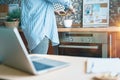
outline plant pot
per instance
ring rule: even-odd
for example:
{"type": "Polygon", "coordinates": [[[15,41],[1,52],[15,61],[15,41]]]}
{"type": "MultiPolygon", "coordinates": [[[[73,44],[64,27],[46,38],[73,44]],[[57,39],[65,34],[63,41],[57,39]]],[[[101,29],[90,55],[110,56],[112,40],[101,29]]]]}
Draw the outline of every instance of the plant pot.
{"type": "Polygon", "coordinates": [[[15,28],[13,27],[18,27],[19,25],[19,21],[7,22],[6,20],[5,25],[6,27],[15,28]]]}

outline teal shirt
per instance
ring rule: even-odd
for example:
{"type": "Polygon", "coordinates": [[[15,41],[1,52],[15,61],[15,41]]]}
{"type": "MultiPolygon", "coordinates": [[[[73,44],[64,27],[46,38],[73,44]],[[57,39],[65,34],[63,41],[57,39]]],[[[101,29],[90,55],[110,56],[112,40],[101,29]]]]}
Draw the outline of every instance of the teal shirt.
{"type": "Polygon", "coordinates": [[[45,36],[49,38],[51,41],[53,46],[60,44],[59,43],[58,32],[57,30],[56,19],[55,17],[53,3],[54,3],[58,2],[62,4],[66,7],[70,6],[71,4],[72,3],[68,0],[22,0],[21,7],[22,11],[21,22],[21,27],[27,40],[29,49],[31,50],[35,48],[41,41],[45,36]]]}

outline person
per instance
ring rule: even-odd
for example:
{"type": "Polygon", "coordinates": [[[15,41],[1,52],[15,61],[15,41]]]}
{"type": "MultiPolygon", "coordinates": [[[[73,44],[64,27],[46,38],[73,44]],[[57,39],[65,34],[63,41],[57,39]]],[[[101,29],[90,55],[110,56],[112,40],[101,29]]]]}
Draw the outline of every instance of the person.
{"type": "Polygon", "coordinates": [[[22,0],[21,5],[21,11],[22,9],[21,16],[21,27],[26,39],[28,43],[28,47],[31,53],[36,53],[47,54],[49,45],[49,39],[52,43],[52,46],[55,46],[59,44],[59,40],[57,28],[55,13],[59,15],[60,15],[60,11],[56,11],[54,12],[53,2],[54,3],[59,3],[65,6],[65,8],[72,12],[73,12],[73,8],[72,4],[70,0],[22,0]]]}

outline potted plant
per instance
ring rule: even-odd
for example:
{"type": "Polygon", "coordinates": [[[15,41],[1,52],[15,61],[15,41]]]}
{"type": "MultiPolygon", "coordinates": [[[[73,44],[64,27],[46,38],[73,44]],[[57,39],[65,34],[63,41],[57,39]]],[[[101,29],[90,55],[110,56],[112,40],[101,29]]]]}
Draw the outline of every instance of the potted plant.
{"type": "Polygon", "coordinates": [[[17,9],[13,10],[13,11],[8,13],[5,23],[5,26],[8,27],[18,27],[19,26],[21,13],[20,9],[17,9]]]}

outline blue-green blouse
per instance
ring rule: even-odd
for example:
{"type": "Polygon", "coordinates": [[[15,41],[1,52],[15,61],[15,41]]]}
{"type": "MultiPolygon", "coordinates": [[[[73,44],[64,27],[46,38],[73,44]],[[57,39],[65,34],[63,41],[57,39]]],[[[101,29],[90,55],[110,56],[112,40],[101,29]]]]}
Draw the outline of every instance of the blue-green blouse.
{"type": "Polygon", "coordinates": [[[20,0],[22,1],[21,4],[22,15],[21,16],[21,27],[27,40],[29,49],[31,50],[35,48],[41,41],[45,36],[49,38],[51,41],[53,46],[58,45],[59,43],[58,33],[57,29],[56,20],[55,16],[54,11],[53,3],[60,3],[66,7],[69,7],[71,5],[71,1],[69,0],[20,0]]]}

